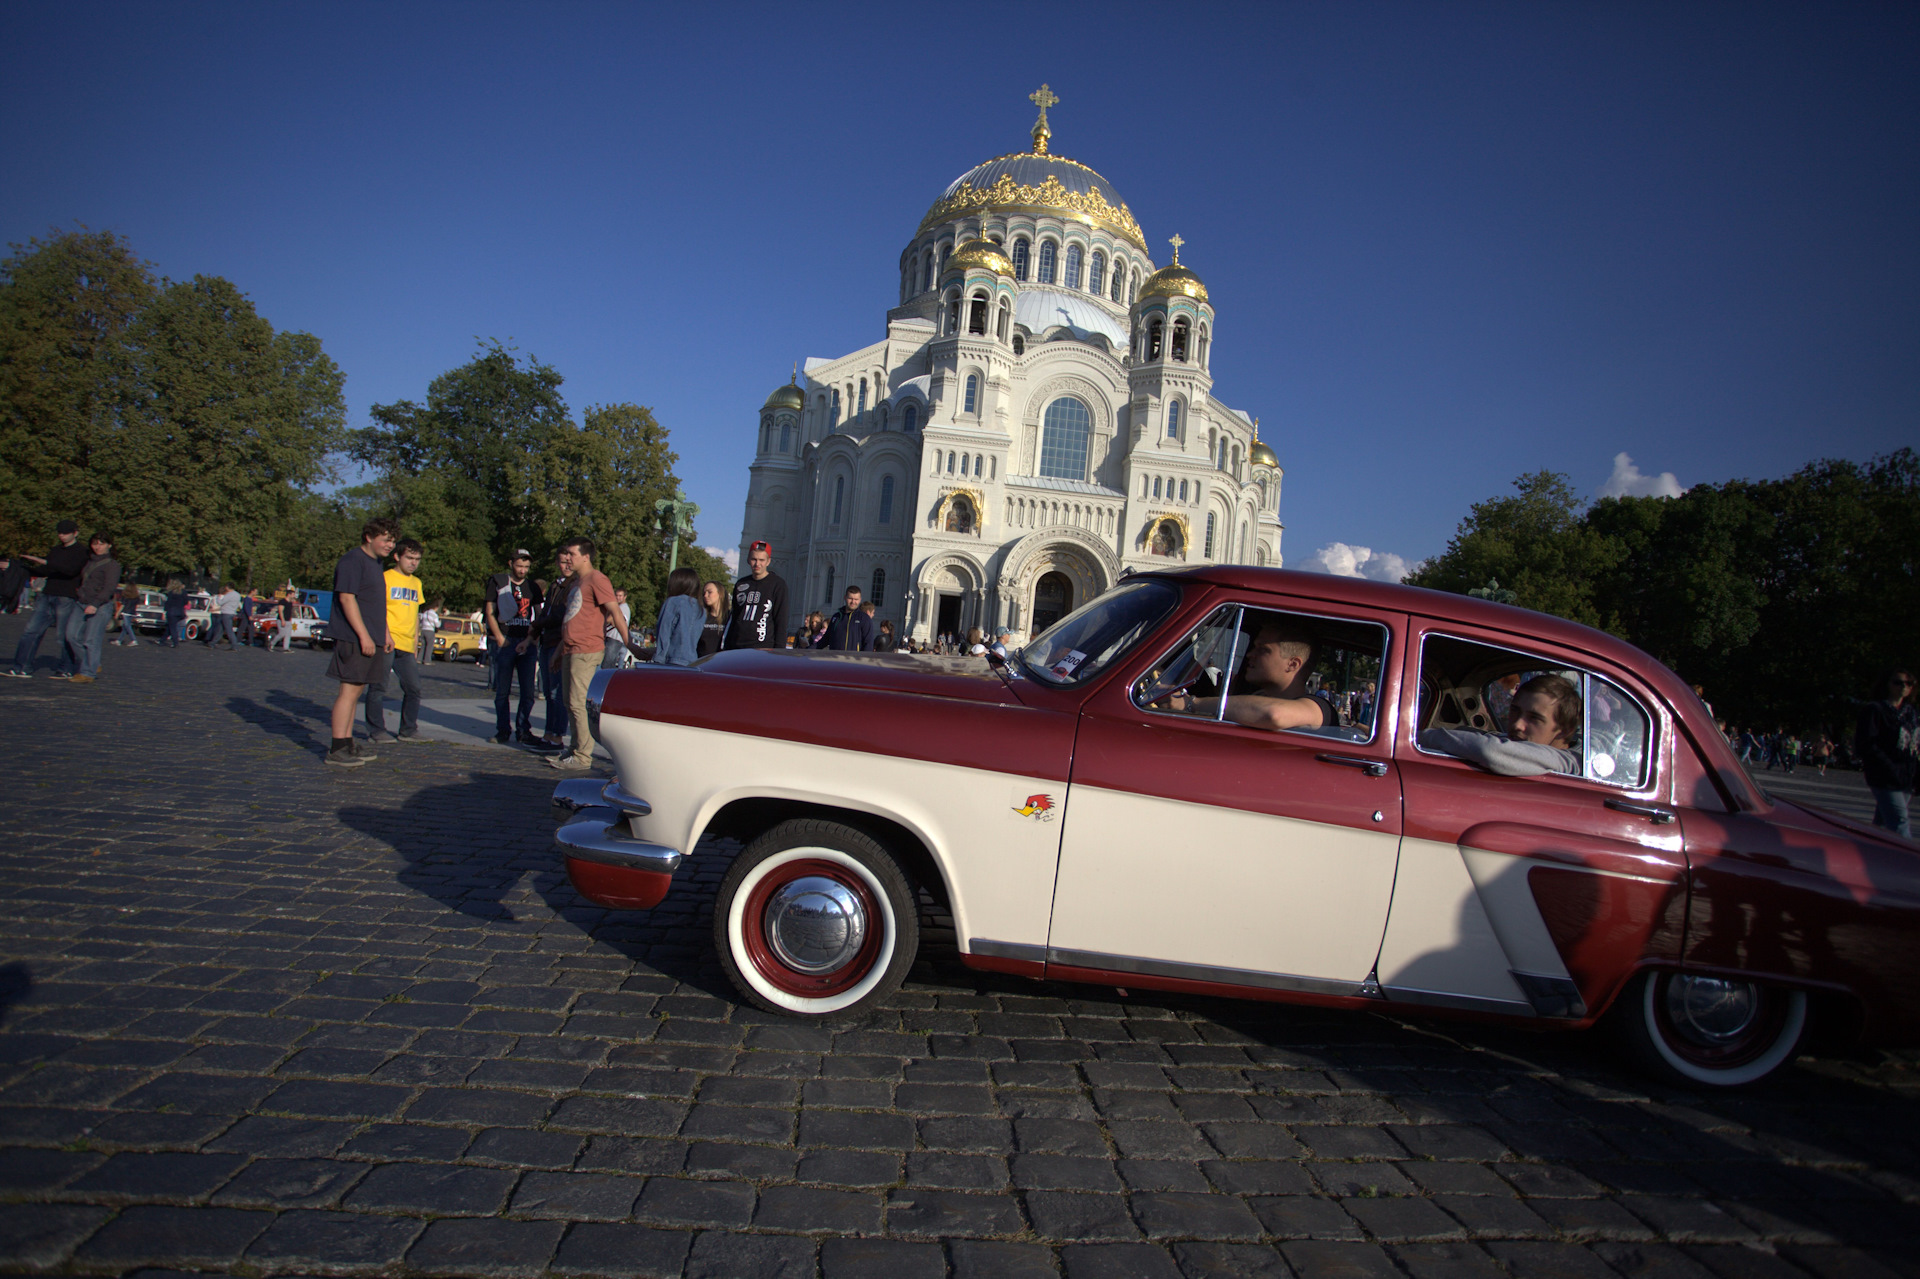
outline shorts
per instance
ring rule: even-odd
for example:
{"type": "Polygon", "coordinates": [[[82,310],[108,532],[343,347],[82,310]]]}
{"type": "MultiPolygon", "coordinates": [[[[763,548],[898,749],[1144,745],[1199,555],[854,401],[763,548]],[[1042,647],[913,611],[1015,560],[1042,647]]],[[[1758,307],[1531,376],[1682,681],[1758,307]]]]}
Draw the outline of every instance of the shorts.
{"type": "Polygon", "coordinates": [[[360,652],[357,640],[336,641],[326,675],[345,684],[364,685],[383,682],[390,666],[392,653],[379,650],[370,658],[360,652]]]}

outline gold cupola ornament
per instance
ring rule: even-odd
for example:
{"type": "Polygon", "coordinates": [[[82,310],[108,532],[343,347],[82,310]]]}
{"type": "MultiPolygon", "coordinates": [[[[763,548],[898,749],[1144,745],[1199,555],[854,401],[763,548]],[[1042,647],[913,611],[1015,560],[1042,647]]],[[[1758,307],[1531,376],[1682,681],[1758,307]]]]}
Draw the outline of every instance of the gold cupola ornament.
{"type": "Polygon", "coordinates": [[[1035,103],[1039,108],[1039,115],[1031,132],[1033,140],[1033,153],[1037,155],[1047,155],[1051,133],[1047,117],[1047,110],[1050,106],[1058,104],[1059,100],[1050,90],[1049,86],[1043,83],[1039,90],[1029,96],[1029,100],[1035,103]]]}
{"type": "Polygon", "coordinates": [[[983,237],[976,237],[960,244],[948,258],[942,273],[962,272],[976,267],[990,270],[1001,276],[1012,277],[1014,273],[1013,263],[1001,246],[983,237]]]}
{"type": "Polygon", "coordinates": [[[1264,466],[1278,468],[1277,457],[1269,446],[1260,440],[1258,420],[1256,417],[1253,424],[1253,438],[1248,457],[1250,466],[1264,466]]]}
{"type": "Polygon", "coordinates": [[[1173,262],[1150,275],[1143,284],[1139,296],[1142,301],[1154,297],[1186,296],[1202,302],[1209,300],[1206,287],[1197,275],[1179,262],[1179,251],[1186,241],[1176,233],[1169,241],[1174,251],[1173,262]]]}
{"type": "Polygon", "coordinates": [[[797,387],[797,363],[790,383],[779,387],[770,395],[763,406],[763,412],[786,409],[796,411],[804,411],[805,403],[804,393],[797,387]]]}

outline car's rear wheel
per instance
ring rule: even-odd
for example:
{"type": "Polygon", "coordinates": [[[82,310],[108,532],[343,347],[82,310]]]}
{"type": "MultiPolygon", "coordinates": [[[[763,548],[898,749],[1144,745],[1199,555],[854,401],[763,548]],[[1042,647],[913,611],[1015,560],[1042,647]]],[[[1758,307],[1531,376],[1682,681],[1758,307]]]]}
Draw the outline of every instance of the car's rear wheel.
{"type": "Polygon", "coordinates": [[[197,640],[201,633],[201,628],[198,622],[189,619],[184,625],[184,638],[189,641],[197,640]]]}
{"type": "Polygon", "coordinates": [[[1616,1011],[1625,1044],[1641,1067],[1674,1083],[1710,1087],[1736,1087],[1759,1081],[1792,1059],[1807,1027],[1808,1006],[1805,992],[1742,979],[1654,970],[1640,974],[1621,995],[1616,1011]]]}
{"type": "Polygon", "coordinates": [[[728,977],[749,1002],[767,1011],[813,1017],[850,1013],[874,1004],[897,989],[918,953],[918,921],[913,888],[895,858],[868,834],[843,824],[817,818],[786,821],[754,840],[734,861],[721,885],[715,907],[715,942],[728,977]]]}

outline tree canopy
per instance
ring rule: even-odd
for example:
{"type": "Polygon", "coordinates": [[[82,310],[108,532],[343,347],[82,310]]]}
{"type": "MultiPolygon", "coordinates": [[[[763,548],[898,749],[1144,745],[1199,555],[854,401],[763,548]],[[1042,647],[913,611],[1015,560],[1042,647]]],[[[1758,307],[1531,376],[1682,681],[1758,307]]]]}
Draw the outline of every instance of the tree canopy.
{"type": "Polygon", "coordinates": [[[1909,447],[1866,463],[1818,460],[1785,479],[1698,485],[1678,497],[1605,498],[1584,509],[1566,476],[1541,471],[1515,481],[1518,495],[1475,503],[1445,552],[1406,579],[1412,584],[1466,593],[1497,577],[1521,605],[1607,629],[1648,651],[1690,681],[1702,683],[1719,713],[1744,726],[1842,729],[1851,722],[1853,699],[1877,695],[1886,668],[1914,663],[1920,638],[1920,455],[1909,447]]]}

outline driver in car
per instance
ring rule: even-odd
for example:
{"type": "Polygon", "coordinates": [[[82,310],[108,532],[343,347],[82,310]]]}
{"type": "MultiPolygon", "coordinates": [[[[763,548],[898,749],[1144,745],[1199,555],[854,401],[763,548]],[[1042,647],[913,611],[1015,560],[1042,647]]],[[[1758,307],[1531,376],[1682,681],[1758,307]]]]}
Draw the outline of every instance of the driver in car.
{"type": "MultiPolygon", "coordinates": [[[[1316,646],[1310,635],[1281,621],[1274,620],[1263,623],[1256,631],[1242,670],[1251,691],[1229,695],[1224,718],[1247,727],[1271,730],[1329,727],[1340,724],[1337,712],[1325,693],[1307,692],[1306,682],[1316,646]]],[[[1177,690],[1167,700],[1172,710],[1209,715],[1218,708],[1218,698],[1193,699],[1185,690],[1177,690]]]]}
{"type": "Polygon", "coordinates": [[[1480,730],[1456,728],[1429,728],[1419,735],[1419,746],[1426,751],[1454,756],[1494,773],[1511,776],[1529,776],[1556,773],[1578,774],[1581,770],[1579,755],[1571,748],[1581,733],[1581,697],[1573,683],[1559,675],[1537,675],[1514,692],[1508,712],[1508,732],[1504,736],[1480,730]]]}

